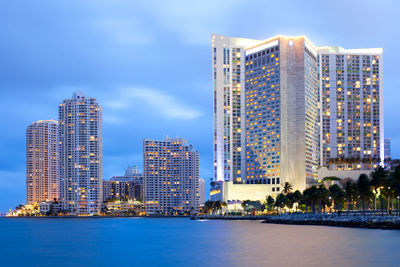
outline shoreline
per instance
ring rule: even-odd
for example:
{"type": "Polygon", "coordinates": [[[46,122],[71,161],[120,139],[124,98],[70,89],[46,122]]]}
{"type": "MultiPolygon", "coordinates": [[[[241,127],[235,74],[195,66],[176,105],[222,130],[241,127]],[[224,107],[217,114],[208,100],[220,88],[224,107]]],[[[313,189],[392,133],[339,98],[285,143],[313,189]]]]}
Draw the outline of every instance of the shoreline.
{"type": "Polygon", "coordinates": [[[359,215],[347,215],[325,214],[280,214],[282,215],[250,216],[229,216],[207,215],[200,215],[191,217],[192,220],[258,220],[262,223],[276,224],[297,225],[326,226],[330,226],[354,228],[378,229],[389,230],[400,230],[400,216],[385,216],[369,215],[365,216],[359,215]]]}
{"type": "Polygon", "coordinates": [[[346,216],[341,215],[325,214],[283,214],[276,216],[271,216],[265,219],[262,223],[280,224],[295,225],[306,225],[329,226],[356,228],[376,229],[391,230],[400,230],[400,217],[396,216],[346,216]]]}
{"type": "Polygon", "coordinates": [[[72,215],[70,216],[6,216],[0,217],[0,218],[19,219],[85,219],[89,218],[91,219],[112,218],[187,218],[191,216],[183,216],[185,215],[179,216],[165,216],[161,215],[147,216],[78,216],[72,215]]]}

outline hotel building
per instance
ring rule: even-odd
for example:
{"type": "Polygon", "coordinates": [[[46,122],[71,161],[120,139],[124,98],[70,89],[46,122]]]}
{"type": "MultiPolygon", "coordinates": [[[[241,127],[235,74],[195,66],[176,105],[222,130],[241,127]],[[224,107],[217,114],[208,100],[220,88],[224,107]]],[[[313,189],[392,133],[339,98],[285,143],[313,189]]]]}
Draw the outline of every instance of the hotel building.
{"type": "Polygon", "coordinates": [[[102,198],[102,110],[95,98],[86,97],[83,93],[75,93],[71,99],[65,99],[59,106],[59,123],[60,153],[61,187],[61,196],[65,210],[72,214],[96,214],[100,213],[102,198]]]}
{"type": "Polygon", "coordinates": [[[382,163],[384,158],[383,95],[383,72],[382,49],[378,48],[372,49],[344,49],[340,47],[321,47],[317,50],[319,54],[319,76],[321,111],[321,165],[331,170],[370,170],[382,163]]]}
{"type": "Polygon", "coordinates": [[[58,161],[59,157],[58,152],[58,125],[57,121],[51,120],[43,120],[35,122],[28,126],[26,133],[26,175],[27,197],[27,204],[31,204],[37,202],[58,200],[59,196],[59,174],[58,161]]]}
{"type": "Polygon", "coordinates": [[[143,144],[144,168],[144,198],[145,210],[147,214],[187,214],[197,212],[200,204],[199,181],[199,153],[186,140],[178,138],[167,138],[164,140],[154,140],[144,139],[143,144]]]}
{"type": "Polygon", "coordinates": [[[245,160],[246,175],[243,181],[247,184],[265,184],[270,185],[269,192],[280,192],[284,183],[289,182],[294,189],[304,190],[307,182],[311,182],[317,179],[317,171],[319,159],[319,151],[318,86],[317,49],[304,37],[290,37],[278,36],[245,48],[245,135],[246,139],[245,160]]]}

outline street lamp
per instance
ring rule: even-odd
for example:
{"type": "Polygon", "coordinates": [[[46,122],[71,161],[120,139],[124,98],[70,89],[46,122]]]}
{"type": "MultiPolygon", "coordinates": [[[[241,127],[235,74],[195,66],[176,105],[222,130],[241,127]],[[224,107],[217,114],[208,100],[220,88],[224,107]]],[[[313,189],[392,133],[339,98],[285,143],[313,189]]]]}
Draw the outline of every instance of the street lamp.
{"type": "Polygon", "coordinates": [[[397,196],[398,201],[397,204],[398,215],[400,216],[400,207],[399,203],[400,199],[400,196],[397,196]]]}
{"type": "Polygon", "coordinates": [[[389,215],[390,211],[390,186],[388,186],[388,204],[387,215],[389,215]]]}

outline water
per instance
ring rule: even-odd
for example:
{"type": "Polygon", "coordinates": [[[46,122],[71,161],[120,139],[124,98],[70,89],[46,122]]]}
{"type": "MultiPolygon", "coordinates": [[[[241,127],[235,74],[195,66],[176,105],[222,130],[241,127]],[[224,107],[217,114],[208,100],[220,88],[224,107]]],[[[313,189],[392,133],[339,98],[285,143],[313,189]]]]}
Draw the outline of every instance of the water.
{"type": "Polygon", "coordinates": [[[359,229],[316,226],[298,226],[263,224],[256,221],[192,221],[186,218],[128,218],[76,219],[10,219],[0,218],[0,266],[7,266],[212,266],[394,266],[399,265],[400,257],[398,253],[400,244],[400,231],[359,229]]]}

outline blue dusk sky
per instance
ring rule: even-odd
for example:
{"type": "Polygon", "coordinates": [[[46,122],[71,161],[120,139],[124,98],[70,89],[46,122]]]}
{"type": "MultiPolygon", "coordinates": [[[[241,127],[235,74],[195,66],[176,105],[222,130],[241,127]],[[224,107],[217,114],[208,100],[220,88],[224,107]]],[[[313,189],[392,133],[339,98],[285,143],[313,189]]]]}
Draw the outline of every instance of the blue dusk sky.
{"type": "Polygon", "coordinates": [[[65,98],[70,98],[74,91],[82,91],[88,95],[96,98],[103,108],[104,166],[104,178],[122,174],[128,165],[142,166],[142,138],[185,137],[200,151],[200,175],[208,182],[212,174],[212,95],[210,34],[215,33],[231,36],[264,39],[278,34],[289,35],[306,35],[316,46],[337,45],[347,48],[363,48],[380,47],[384,48],[385,136],[392,138],[392,158],[400,157],[400,126],[397,119],[400,95],[399,72],[400,53],[398,48],[400,2],[380,0],[346,1],[180,1],[135,1],[67,0],[61,1],[47,0],[31,1],[13,0],[0,3],[0,94],[0,212],[25,202],[25,128],[34,121],[45,119],[57,119],[58,104],[65,98]]]}

